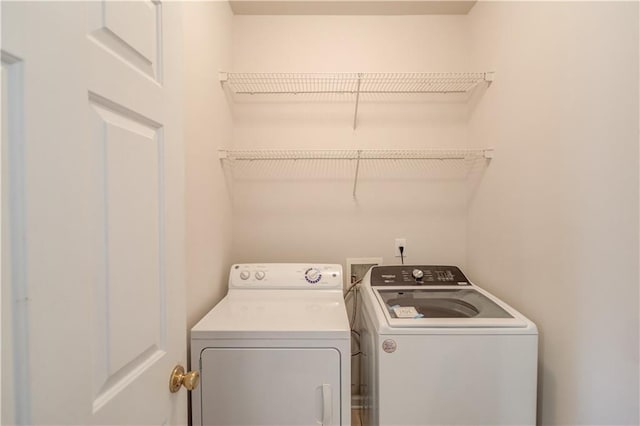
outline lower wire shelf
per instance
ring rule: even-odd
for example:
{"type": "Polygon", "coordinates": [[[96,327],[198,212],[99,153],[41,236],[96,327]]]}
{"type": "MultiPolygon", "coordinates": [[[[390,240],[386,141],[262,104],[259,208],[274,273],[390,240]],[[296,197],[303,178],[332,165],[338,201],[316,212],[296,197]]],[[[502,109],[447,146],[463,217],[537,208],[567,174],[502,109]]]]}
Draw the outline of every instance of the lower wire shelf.
{"type": "Polygon", "coordinates": [[[238,161],[281,160],[322,160],[326,159],[333,160],[355,160],[376,159],[381,160],[385,159],[410,160],[459,160],[483,158],[488,159],[493,158],[493,149],[457,149],[443,150],[439,149],[419,150],[389,150],[364,149],[360,150],[219,150],[219,156],[221,160],[238,161]]]}
{"type": "Polygon", "coordinates": [[[219,150],[219,157],[222,162],[232,165],[236,162],[271,161],[331,160],[356,160],[352,198],[356,198],[358,180],[361,160],[423,160],[446,161],[463,161],[472,162],[478,160],[489,160],[493,158],[494,149],[489,148],[483,149],[442,149],[402,150],[365,149],[339,150],[219,150]]]}

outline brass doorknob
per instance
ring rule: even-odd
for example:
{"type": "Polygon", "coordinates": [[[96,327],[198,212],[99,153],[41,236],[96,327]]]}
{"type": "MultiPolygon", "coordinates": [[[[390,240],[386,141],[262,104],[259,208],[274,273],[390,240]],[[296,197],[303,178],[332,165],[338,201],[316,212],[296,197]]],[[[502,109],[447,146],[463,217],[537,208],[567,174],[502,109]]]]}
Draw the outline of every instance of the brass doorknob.
{"type": "Polygon", "coordinates": [[[169,388],[172,393],[176,392],[183,386],[190,391],[194,389],[198,386],[199,382],[199,373],[196,371],[192,371],[185,373],[185,369],[180,365],[176,365],[172,372],[170,377],[169,388]]]}

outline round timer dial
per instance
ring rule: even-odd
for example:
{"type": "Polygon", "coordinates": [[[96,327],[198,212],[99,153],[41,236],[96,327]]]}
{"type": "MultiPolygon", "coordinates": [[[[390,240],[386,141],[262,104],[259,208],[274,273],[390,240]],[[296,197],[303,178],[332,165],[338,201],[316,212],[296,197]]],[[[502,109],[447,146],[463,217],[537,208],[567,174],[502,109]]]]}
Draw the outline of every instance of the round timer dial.
{"type": "Polygon", "coordinates": [[[315,284],[319,282],[321,280],[322,276],[321,272],[318,269],[314,268],[310,268],[305,271],[305,279],[308,283],[315,284]]]}

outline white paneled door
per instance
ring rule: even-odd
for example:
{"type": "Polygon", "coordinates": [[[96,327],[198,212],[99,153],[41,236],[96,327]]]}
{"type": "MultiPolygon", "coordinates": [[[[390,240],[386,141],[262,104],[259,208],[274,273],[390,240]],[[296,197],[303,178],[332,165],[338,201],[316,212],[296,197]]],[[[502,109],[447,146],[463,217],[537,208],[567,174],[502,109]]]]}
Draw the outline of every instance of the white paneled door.
{"type": "Polygon", "coordinates": [[[181,16],[178,2],[139,1],[125,2],[2,2],[3,138],[3,284],[3,322],[3,424],[110,425],[170,425],[186,423],[187,390],[169,393],[169,376],[175,364],[186,364],[186,319],[184,302],[183,191],[183,149],[181,115],[181,16]]]}

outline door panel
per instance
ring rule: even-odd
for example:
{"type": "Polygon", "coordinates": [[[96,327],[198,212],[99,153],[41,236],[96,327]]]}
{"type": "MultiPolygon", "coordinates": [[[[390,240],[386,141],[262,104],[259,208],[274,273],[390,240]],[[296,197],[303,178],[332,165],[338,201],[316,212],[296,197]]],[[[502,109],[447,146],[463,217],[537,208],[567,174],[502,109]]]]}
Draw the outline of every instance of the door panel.
{"type": "Polygon", "coordinates": [[[162,67],[159,61],[162,50],[162,5],[158,2],[145,1],[125,2],[103,2],[89,3],[89,36],[104,49],[108,51],[142,73],[160,82],[162,67]]]}
{"type": "Polygon", "coordinates": [[[166,295],[161,257],[163,213],[161,209],[162,193],[159,178],[163,175],[161,156],[163,151],[161,133],[157,123],[142,120],[122,109],[115,111],[95,100],[90,104],[93,129],[91,142],[97,146],[103,166],[100,172],[102,183],[101,200],[103,239],[101,243],[104,273],[104,279],[96,281],[96,291],[95,350],[96,362],[94,411],[102,406],[113,388],[133,380],[145,370],[140,366],[149,365],[150,360],[161,356],[166,348],[166,327],[163,323],[166,295]],[[133,323],[129,318],[138,318],[133,323]]]}
{"type": "Polygon", "coordinates": [[[180,5],[151,2],[87,2],[2,2],[3,52],[20,58],[24,66],[24,93],[25,153],[22,168],[25,178],[23,217],[10,218],[24,224],[24,252],[27,324],[27,354],[14,362],[27,369],[30,387],[27,397],[16,393],[16,407],[26,401],[27,409],[17,422],[40,424],[186,424],[186,391],[170,394],[168,384],[169,374],[177,362],[186,365],[186,318],[184,302],[183,191],[183,155],[181,117],[180,5]]]}

